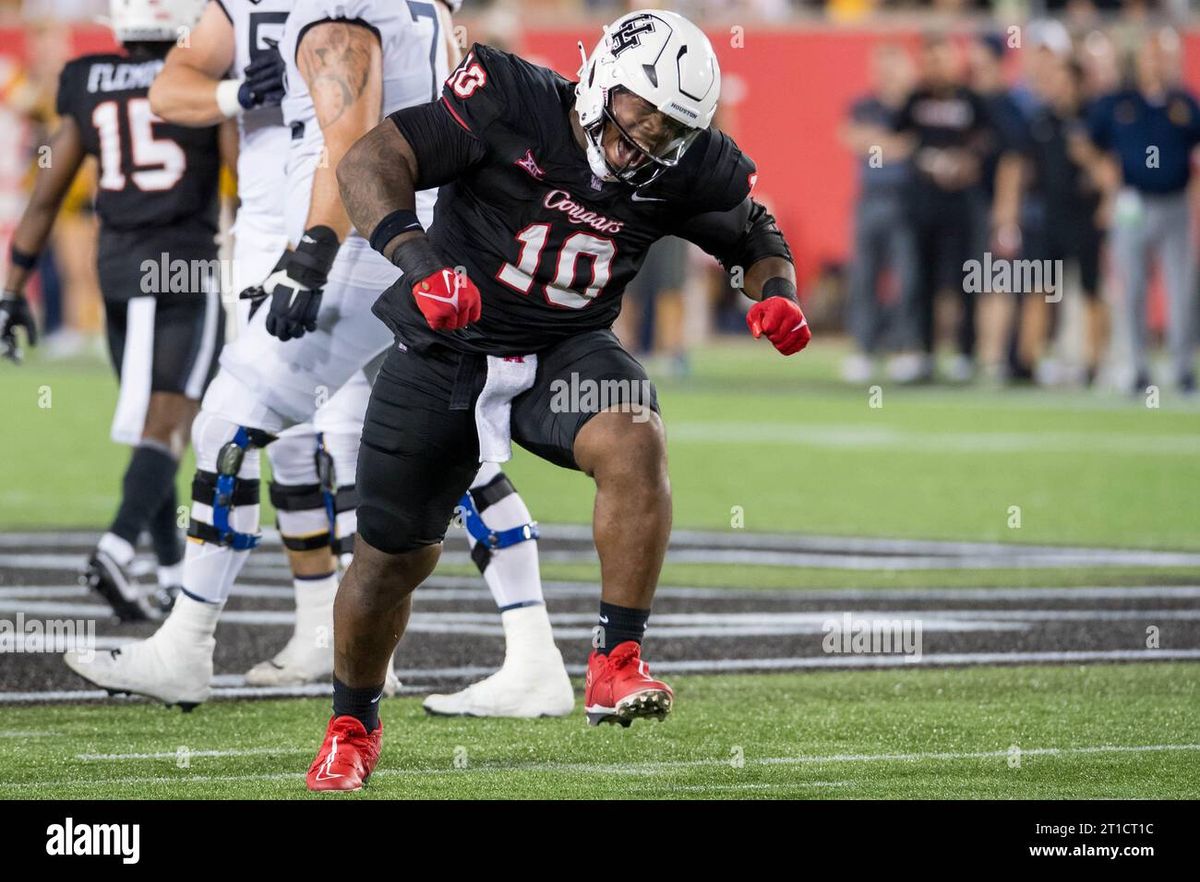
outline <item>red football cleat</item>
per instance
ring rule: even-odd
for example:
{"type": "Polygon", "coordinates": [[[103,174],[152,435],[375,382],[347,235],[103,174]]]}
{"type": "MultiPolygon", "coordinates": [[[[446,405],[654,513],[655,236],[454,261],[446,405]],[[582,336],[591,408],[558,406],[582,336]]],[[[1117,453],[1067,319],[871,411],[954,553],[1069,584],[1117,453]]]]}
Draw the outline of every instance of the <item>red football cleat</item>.
{"type": "Polygon", "coordinates": [[[640,645],[632,640],[617,645],[606,657],[594,651],[589,658],[586,678],[585,709],[588,723],[593,726],[602,723],[617,723],[627,728],[634,718],[649,717],[663,720],[671,709],[674,697],[672,689],[665,683],[650,676],[648,666],[640,658],[640,645]]]}
{"type": "Polygon", "coordinates": [[[360,721],[355,717],[344,715],[331,718],[324,741],[307,774],[307,788],[312,791],[356,791],[361,789],[370,776],[379,758],[382,740],[382,723],[369,735],[360,721]]]}

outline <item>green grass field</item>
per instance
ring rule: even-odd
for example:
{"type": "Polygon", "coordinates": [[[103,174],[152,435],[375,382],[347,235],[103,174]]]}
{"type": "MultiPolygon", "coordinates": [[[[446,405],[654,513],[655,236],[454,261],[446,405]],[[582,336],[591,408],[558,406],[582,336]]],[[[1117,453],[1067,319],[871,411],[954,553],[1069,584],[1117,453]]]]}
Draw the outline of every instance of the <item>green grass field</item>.
{"type": "MultiPolygon", "coordinates": [[[[1185,798],[1200,792],[1200,688],[1193,665],[1158,665],[879,672],[677,678],[678,710],[666,723],[588,729],[581,718],[521,721],[426,718],[416,698],[384,700],[385,746],[379,769],[363,795],[381,798],[610,798],[769,797],[816,798],[1185,798]]],[[[2,711],[7,738],[0,739],[0,798],[292,798],[306,795],[302,776],[323,732],[324,701],[290,700],[211,705],[187,715],[139,706],[26,708],[2,711]]]]}
{"type": "MultiPolygon", "coordinates": [[[[1040,390],[882,388],[882,407],[871,407],[867,390],[849,389],[833,381],[838,351],[830,346],[787,361],[765,347],[746,343],[698,352],[690,381],[660,380],[660,396],[669,436],[677,527],[729,528],[735,506],[741,506],[745,529],[833,534],[1190,549],[1200,548],[1200,508],[1195,503],[1195,488],[1200,485],[1200,406],[1174,402],[1167,390],[1158,409],[1127,398],[1040,390]],[[1010,506],[1021,507],[1021,528],[1010,528],[1010,506]]],[[[127,451],[106,438],[117,389],[108,368],[99,362],[43,363],[34,360],[21,368],[0,369],[0,400],[6,401],[5,448],[15,458],[0,492],[0,527],[98,526],[110,518],[127,451]]],[[[540,521],[588,522],[592,497],[585,477],[554,468],[519,450],[509,471],[540,521]]],[[[191,473],[185,466],[179,478],[182,499],[191,473]]]]}
{"type": "MultiPolygon", "coordinates": [[[[666,723],[589,730],[581,717],[530,722],[426,719],[415,697],[387,701],[385,755],[367,797],[1196,797],[1200,790],[1200,663],[897,670],[674,677],[679,706],[666,723]]],[[[799,359],[782,360],[766,347],[743,343],[697,353],[693,378],[658,382],[669,439],[677,528],[729,529],[738,513],[749,531],[1186,550],[1200,550],[1200,406],[1163,394],[1161,407],[1094,393],[972,388],[882,389],[882,407],[872,407],[869,392],[836,383],[837,346],[819,346],[799,359]]],[[[328,711],[326,699],[211,703],[188,716],[140,703],[0,707],[0,797],[296,797],[328,711]]],[[[20,369],[0,365],[5,480],[0,488],[0,529],[100,527],[112,514],[126,451],[106,439],[117,388],[106,366],[93,360],[50,364],[35,359],[20,369]]],[[[1180,567],[909,571],[746,568],[667,562],[663,584],[790,589],[1197,584],[1195,571],[1180,567]]],[[[538,520],[548,523],[587,523],[592,503],[588,481],[519,452],[509,471],[538,520]]],[[[542,568],[547,579],[598,579],[594,565],[550,562],[542,568]]],[[[470,567],[445,567],[441,573],[471,575],[470,567]]],[[[185,500],[190,464],[178,481],[185,500]]]]}

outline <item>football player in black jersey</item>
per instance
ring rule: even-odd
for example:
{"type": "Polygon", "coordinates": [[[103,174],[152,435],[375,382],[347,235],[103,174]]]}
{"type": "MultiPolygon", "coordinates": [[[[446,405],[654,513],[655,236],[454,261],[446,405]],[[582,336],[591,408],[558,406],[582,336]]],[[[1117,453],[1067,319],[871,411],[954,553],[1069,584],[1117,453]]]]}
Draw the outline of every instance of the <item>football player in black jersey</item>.
{"type": "Polygon", "coordinates": [[[350,150],[337,172],[350,220],[405,276],[379,298],[374,311],[398,336],[373,389],[360,449],[357,553],[335,601],[335,714],[307,779],[310,789],[357,790],[378,760],[382,731],[376,705],[388,660],[407,622],[413,590],[432,572],[456,502],[481,462],[507,459],[511,439],[553,463],[583,471],[596,481],[594,536],[602,571],[601,605],[587,670],[585,705],[590,724],[666,716],[674,697],[669,686],[651,676],[639,649],[670,532],[671,508],[663,426],[652,387],[643,370],[610,332],[624,291],[652,242],[670,233],[691,240],[719,258],[753,301],[747,324],[784,354],[799,352],[812,336],[798,303],[791,254],[771,215],[750,197],[756,168],[729,137],[709,128],[721,87],[718,64],[705,34],[677,14],[645,9],[617,19],[583,64],[578,85],[510,54],[476,44],[446,82],[440,101],[395,112],[350,150]],[[414,190],[441,185],[433,224],[426,233],[414,214],[414,190]]]}
{"type": "Polygon", "coordinates": [[[61,121],[48,147],[49,163],[39,171],[29,203],[13,235],[10,266],[0,305],[0,348],[15,361],[20,354],[15,328],[24,327],[30,345],[36,342],[35,322],[22,292],[74,176],[88,155],[98,160],[96,209],[100,222],[98,268],[105,309],[107,343],[122,389],[112,427],[113,439],[133,446],[117,514],[88,562],[84,579],[107,600],[122,620],[146,619],[153,611],[126,574],[141,531],[149,530],[159,565],[160,605],[168,605],[179,575],[183,553],[177,523],[175,475],[201,395],[216,366],[224,327],[217,275],[218,129],[188,129],[163,123],[151,112],[147,91],[167,52],[199,16],[204,0],[112,0],[111,22],[124,51],[83,56],[66,64],[60,78],[56,107],[61,121]]]}

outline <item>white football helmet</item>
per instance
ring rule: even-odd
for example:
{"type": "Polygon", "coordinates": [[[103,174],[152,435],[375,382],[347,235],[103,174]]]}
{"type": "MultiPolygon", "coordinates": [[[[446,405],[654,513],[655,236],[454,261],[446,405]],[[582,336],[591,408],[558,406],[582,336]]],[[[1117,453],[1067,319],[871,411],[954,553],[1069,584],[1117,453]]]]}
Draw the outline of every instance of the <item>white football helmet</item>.
{"type": "Polygon", "coordinates": [[[181,29],[190,27],[198,21],[207,0],[110,0],[109,24],[119,42],[173,42],[181,38],[181,29]]]}
{"type": "Polygon", "coordinates": [[[674,12],[650,9],[627,13],[605,28],[605,34],[588,56],[580,43],[583,62],[579,71],[575,107],[588,139],[587,154],[594,175],[604,180],[621,180],[640,188],[677,163],[697,135],[711,124],[720,93],[720,68],[709,40],[697,26],[674,12]],[[654,153],[647,152],[623,131],[611,112],[612,96],[621,89],[637,95],[678,125],[678,135],[654,153]],[[643,160],[620,169],[611,167],[600,144],[606,122],[612,124],[642,154],[643,160]]]}

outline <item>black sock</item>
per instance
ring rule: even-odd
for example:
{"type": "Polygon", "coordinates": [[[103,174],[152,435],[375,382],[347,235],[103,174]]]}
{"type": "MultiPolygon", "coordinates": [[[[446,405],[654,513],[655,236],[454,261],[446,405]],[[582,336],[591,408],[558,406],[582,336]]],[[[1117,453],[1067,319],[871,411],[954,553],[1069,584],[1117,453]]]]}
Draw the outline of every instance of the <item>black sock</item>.
{"type": "Polygon", "coordinates": [[[178,463],[167,451],[156,445],[143,443],[135,447],[123,479],[121,503],[109,531],[135,546],[141,533],[145,529],[160,506],[164,496],[173,485],[178,463]]]}
{"type": "Polygon", "coordinates": [[[352,688],[345,685],[335,676],[333,680],[333,716],[348,715],[357,718],[363,725],[368,733],[372,732],[379,726],[379,701],[384,689],[383,682],[376,687],[362,688],[352,688]]]}
{"type": "Polygon", "coordinates": [[[606,655],[620,643],[631,641],[641,644],[650,613],[649,609],[637,609],[620,606],[601,601],[599,619],[593,637],[593,646],[599,654],[606,655]]]}
{"type": "Polygon", "coordinates": [[[178,520],[176,487],[171,483],[166,497],[151,518],[147,526],[156,558],[159,566],[171,566],[181,562],[185,553],[178,520]]]}

